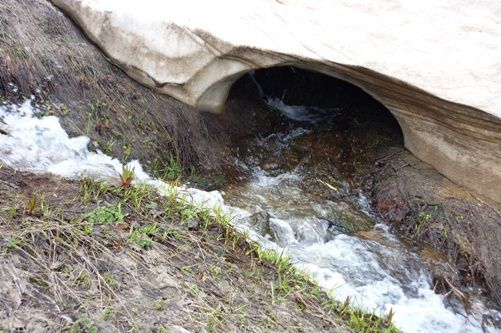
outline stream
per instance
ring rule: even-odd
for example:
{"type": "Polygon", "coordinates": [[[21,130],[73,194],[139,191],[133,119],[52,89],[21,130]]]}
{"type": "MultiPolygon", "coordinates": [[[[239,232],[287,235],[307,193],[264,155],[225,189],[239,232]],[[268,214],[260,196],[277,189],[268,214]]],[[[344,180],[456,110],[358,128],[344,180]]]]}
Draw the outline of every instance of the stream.
{"type": "MultiPolygon", "coordinates": [[[[395,312],[394,323],[406,333],[429,332],[499,332],[494,327],[482,326],[482,315],[500,316],[487,309],[480,300],[473,300],[472,308],[467,312],[460,304],[446,301],[446,297],[434,293],[430,274],[419,255],[390,232],[388,227],[373,213],[366,197],[343,177],[332,161],[315,157],[310,143],[322,136],[335,136],[333,132],[315,132],[307,125],[256,139],[237,163],[246,173],[239,181],[224,188],[222,193],[183,188],[195,201],[213,205],[225,203],[226,211],[235,215],[234,223],[241,228],[252,231],[252,237],[268,248],[290,255],[295,265],[309,273],[325,288],[341,301],[350,296],[353,305],[379,313],[395,312]]],[[[0,162],[15,168],[37,172],[47,172],[70,178],[80,178],[87,176],[109,181],[116,180],[122,169],[122,164],[117,160],[98,151],[89,151],[90,140],[84,136],[70,138],[54,116],[42,116],[31,99],[20,105],[0,104],[0,162]]],[[[268,100],[269,104],[280,109],[292,119],[315,123],[327,121],[326,116],[332,121],[334,112],[317,109],[308,110],[303,107],[288,106],[279,100],[268,100]]],[[[146,175],[138,161],[132,161],[137,181],[148,183],[165,192],[169,185],[146,175]]]]}
{"type": "MultiPolygon", "coordinates": [[[[372,211],[368,200],[360,190],[350,185],[328,156],[334,152],[337,140],[335,131],[318,130],[310,125],[328,124],[336,121],[336,110],[325,110],[310,107],[285,105],[280,99],[266,99],[267,104],[278,109],[286,116],[305,125],[257,139],[249,146],[239,164],[247,173],[237,183],[224,188],[224,203],[251,212],[251,218],[239,221],[257,234],[261,244],[291,256],[294,264],[310,274],[335,297],[342,301],[349,296],[353,305],[363,309],[388,314],[391,308],[395,313],[394,323],[405,332],[484,332],[498,332],[495,328],[482,326],[482,316],[487,313],[496,316],[500,314],[483,307],[481,300],[474,300],[470,310],[457,303],[447,304],[445,296],[434,293],[431,276],[425,264],[416,251],[393,235],[387,226],[372,211]],[[324,155],[318,154],[317,150],[325,150],[324,155]]],[[[438,264],[446,264],[445,259],[432,258],[438,264]]]]}

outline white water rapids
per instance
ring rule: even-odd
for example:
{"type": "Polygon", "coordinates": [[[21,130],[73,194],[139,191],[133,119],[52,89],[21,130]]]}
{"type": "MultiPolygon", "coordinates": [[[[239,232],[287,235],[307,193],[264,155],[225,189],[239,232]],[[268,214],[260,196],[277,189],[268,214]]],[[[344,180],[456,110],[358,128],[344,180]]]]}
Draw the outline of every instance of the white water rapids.
{"type": "MultiPolygon", "coordinates": [[[[389,232],[384,224],[376,223],[374,230],[382,241],[376,241],[329,230],[329,224],[317,216],[339,209],[339,203],[327,200],[319,204],[297,186],[302,180],[301,170],[276,175],[272,175],[259,168],[254,168],[252,179],[239,187],[239,195],[234,195],[230,203],[247,202],[238,208],[224,206],[227,212],[235,215],[234,223],[244,229],[251,228],[250,218],[263,211],[268,214],[269,228],[275,237],[257,232],[251,235],[263,245],[291,255],[295,264],[311,274],[325,288],[331,290],[334,296],[342,300],[350,295],[360,307],[379,310],[386,314],[391,308],[395,312],[394,323],[406,333],[436,333],[482,332],[481,315],[488,312],[480,302],[475,303],[470,314],[460,309],[451,309],[445,305],[443,296],[432,292],[431,278],[417,254],[410,252],[389,232]],[[287,201],[291,208],[287,210],[277,203],[287,201]]],[[[123,166],[118,160],[99,152],[89,152],[90,140],[85,136],[70,138],[61,126],[56,116],[40,116],[31,99],[20,105],[5,104],[0,106],[0,162],[14,168],[36,172],[46,172],[65,177],[76,179],[86,176],[113,182],[119,178],[123,166]]],[[[180,188],[181,192],[189,195],[196,202],[211,206],[224,204],[220,192],[206,192],[194,189],[180,188]]],[[[160,193],[165,193],[169,185],[148,176],[137,161],[131,161],[128,166],[133,166],[137,182],[145,182],[156,187],[160,193]]],[[[372,219],[369,207],[363,195],[359,194],[355,201],[362,214],[372,219]]],[[[487,332],[497,332],[495,328],[486,326],[487,332]]],[[[301,135],[300,131],[294,135],[301,135]]]]}

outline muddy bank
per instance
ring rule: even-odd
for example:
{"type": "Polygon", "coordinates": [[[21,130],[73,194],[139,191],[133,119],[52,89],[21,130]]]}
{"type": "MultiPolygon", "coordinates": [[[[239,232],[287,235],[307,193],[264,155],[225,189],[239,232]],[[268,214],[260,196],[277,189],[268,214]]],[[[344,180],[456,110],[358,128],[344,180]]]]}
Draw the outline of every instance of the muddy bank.
{"type": "Polygon", "coordinates": [[[379,154],[370,178],[365,180],[367,189],[371,194],[374,206],[384,219],[395,226],[399,233],[415,241],[418,246],[431,246],[446,254],[451,264],[457,269],[454,275],[440,269],[435,272],[437,289],[445,292],[454,291],[452,285],[461,286],[469,292],[482,293],[491,297],[497,304],[501,304],[501,231],[501,209],[488,200],[477,197],[440,175],[430,166],[422,162],[401,148],[390,148],[379,154]]]}

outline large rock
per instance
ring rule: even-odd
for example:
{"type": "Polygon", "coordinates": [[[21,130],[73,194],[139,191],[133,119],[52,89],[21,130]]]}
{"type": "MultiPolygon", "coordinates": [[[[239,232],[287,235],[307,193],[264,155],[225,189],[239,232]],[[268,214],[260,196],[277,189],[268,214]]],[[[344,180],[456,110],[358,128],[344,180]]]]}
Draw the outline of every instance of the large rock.
{"type": "Polygon", "coordinates": [[[221,111],[230,87],[243,74],[253,69],[283,65],[292,65],[320,72],[355,84],[387,106],[399,122],[404,134],[406,148],[454,181],[501,203],[501,5],[498,0],[430,0],[420,1],[388,0],[373,2],[346,0],[254,0],[250,1],[220,0],[205,1],[191,0],[176,1],[170,0],[51,0],[78,23],[86,33],[111,59],[131,76],[144,84],[202,110],[221,111]]]}

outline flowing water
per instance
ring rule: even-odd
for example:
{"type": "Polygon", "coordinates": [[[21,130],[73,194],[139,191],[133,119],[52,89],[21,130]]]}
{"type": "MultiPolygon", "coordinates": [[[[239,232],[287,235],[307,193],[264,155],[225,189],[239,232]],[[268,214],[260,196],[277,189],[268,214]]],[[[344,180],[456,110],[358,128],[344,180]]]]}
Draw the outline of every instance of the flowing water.
{"type": "MultiPolygon", "coordinates": [[[[446,305],[444,296],[434,293],[430,274],[418,254],[392,234],[389,229],[372,211],[367,199],[360,190],[351,186],[349,181],[344,178],[328,156],[336,151],[335,147],[312,146],[312,142],[336,143],[335,133],[328,131],[317,131],[307,124],[306,128],[299,127],[256,140],[248,149],[241,163],[248,176],[225,189],[225,203],[251,212],[253,218],[241,222],[261,236],[265,245],[271,243],[275,249],[291,256],[295,265],[314,276],[318,282],[340,300],[350,297],[356,306],[369,310],[377,309],[383,313],[395,312],[394,321],[404,332],[482,332],[482,315],[488,313],[499,318],[499,313],[486,309],[479,300],[474,300],[473,307],[468,313],[460,304],[446,305]],[[315,153],[315,149],[326,150],[327,154],[319,156],[315,153]]],[[[290,119],[313,124],[336,122],[336,110],[325,110],[309,107],[287,105],[280,99],[267,98],[265,102],[281,111],[290,119]]],[[[495,332],[495,328],[490,327],[485,330],[495,332]]]]}
{"type": "MultiPolygon", "coordinates": [[[[447,306],[444,297],[433,292],[430,275],[420,257],[388,231],[388,227],[373,214],[365,196],[344,179],[331,161],[312,158],[311,139],[318,135],[307,128],[296,128],[283,133],[277,133],[256,141],[245,158],[240,163],[249,175],[224,190],[225,210],[235,216],[234,223],[241,228],[252,231],[251,236],[265,246],[289,254],[296,265],[315,277],[323,287],[332,291],[333,295],[342,300],[350,296],[356,306],[385,313],[391,309],[395,312],[394,321],[404,332],[482,332],[482,315],[489,312],[480,301],[474,301],[472,310],[468,313],[459,305],[447,306]]],[[[11,167],[38,172],[48,172],[70,178],[92,177],[112,182],[117,180],[124,166],[119,161],[100,152],[89,151],[90,140],[83,136],[70,139],[55,116],[41,116],[33,102],[29,100],[21,105],[0,104],[0,162],[11,167]]],[[[312,114],[315,122],[323,121],[325,110],[286,106],[280,100],[268,101],[298,120],[306,120],[312,114]]],[[[223,205],[223,200],[219,191],[207,192],[194,189],[179,188],[196,202],[211,205],[223,205]]],[[[142,171],[140,163],[135,160],[128,165],[134,168],[136,180],[154,186],[162,193],[168,192],[168,184],[152,178],[142,171]]],[[[486,326],[487,332],[496,332],[494,328],[486,326]]],[[[490,313],[496,317],[500,313],[490,313]]]]}

